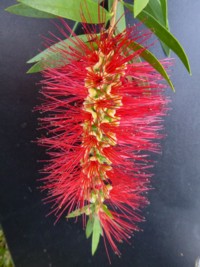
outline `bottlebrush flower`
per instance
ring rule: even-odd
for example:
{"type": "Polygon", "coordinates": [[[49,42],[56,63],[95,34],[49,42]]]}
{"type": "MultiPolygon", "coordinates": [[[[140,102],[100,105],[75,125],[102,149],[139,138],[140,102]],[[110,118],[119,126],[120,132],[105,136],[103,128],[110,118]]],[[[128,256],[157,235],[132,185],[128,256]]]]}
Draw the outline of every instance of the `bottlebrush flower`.
{"type": "MultiPolygon", "coordinates": [[[[46,176],[43,181],[42,189],[47,190],[48,196],[45,202],[52,202],[52,211],[59,219],[64,212],[68,212],[68,218],[83,215],[83,221],[86,226],[86,234],[88,238],[92,233],[92,252],[95,252],[100,236],[109,242],[114,252],[120,254],[115,242],[127,241],[134,231],[139,231],[138,222],[145,220],[140,214],[140,209],[148,204],[145,192],[149,190],[149,180],[151,176],[149,169],[153,165],[148,158],[149,152],[159,152],[160,150],[157,140],[161,138],[162,121],[167,111],[167,100],[163,93],[165,86],[162,82],[161,76],[147,63],[137,61],[143,49],[135,52],[128,47],[135,42],[143,42],[148,38],[148,34],[139,35],[136,26],[127,29],[121,33],[115,35],[113,30],[109,31],[102,27],[99,33],[90,34],[85,25],[88,41],[85,43],[76,35],[71,39],[72,45],[69,49],[65,42],[51,50],[60,55],[59,62],[60,66],[56,68],[48,68],[43,71],[42,89],[43,103],[38,109],[46,115],[39,120],[48,134],[40,138],[39,143],[47,148],[47,152],[50,158],[44,169],[46,176]]],[[[52,61],[44,63],[51,65],[52,61]]]]}

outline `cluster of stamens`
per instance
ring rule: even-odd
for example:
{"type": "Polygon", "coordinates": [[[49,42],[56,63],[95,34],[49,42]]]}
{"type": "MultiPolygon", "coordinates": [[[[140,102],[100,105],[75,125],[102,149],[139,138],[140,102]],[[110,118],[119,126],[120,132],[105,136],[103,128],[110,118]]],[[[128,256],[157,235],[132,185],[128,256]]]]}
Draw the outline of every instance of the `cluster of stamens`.
{"type": "Polygon", "coordinates": [[[112,91],[121,85],[120,79],[124,72],[125,65],[123,66],[115,73],[109,73],[108,66],[111,61],[114,54],[113,50],[106,55],[101,50],[93,52],[98,56],[98,61],[93,66],[87,67],[87,73],[85,81],[85,86],[88,90],[88,95],[84,102],[83,107],[84,111],[90,114],[89,119],[85,120],[83,124],[82,146],[86,149],[84,155],[81,161],[82,172],[84,177],[83,182],[83,192],[85,200],[90,203],[94,203],[97,208],[96,213],[100,209],[105,200],[109,198],[109,193],[112,188],[112,182],[109,178],[109,173],[112,169],[112,163],[109,158],[105,155],[104,150],[111,146],[116,146],[117,142],[116,135],[113,130],[114,128],[119,126],[120,118],[116,116],[116,111],[122,104],[121,97],[112,91]],[[109,127],[109,125],[112,125],[112,130],[105,133],[104,129],[109,127]]]}

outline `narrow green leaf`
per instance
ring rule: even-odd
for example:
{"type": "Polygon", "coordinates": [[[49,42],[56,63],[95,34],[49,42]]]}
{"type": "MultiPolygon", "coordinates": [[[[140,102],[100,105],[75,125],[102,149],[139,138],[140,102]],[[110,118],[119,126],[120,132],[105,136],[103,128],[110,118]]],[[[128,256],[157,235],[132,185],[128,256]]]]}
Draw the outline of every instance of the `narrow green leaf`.
{"type": "Polygon", "coordinates": [[[183,48],[177,39],[164,27],[156,20],[151,15],[144,11],[142,11],[138,16],[138,17],[148,28],[152,27],[154,34],[162,41],[171,49],[175,52],[185,66],[189,73],[191,74],[191,71],[189,61],[187,56],[183,48]]]}
{"type": "MultiPolygon", "coordinates": [[[[160,0],[161,6],[162,11],[164,20],[164,24],[168,31],[170,31],[169,23],[168,18],[168,4],[167,0],[160,0]]],[[[170,55],[170,50],[163,42],[162,44],[161,42],[163,49],[168,56],[170,55]]]]}
{"type": "MultiPolygon", "coordinates": [[[[54,52],[55,48],[60,48],[60,49],[64,48],[66,49],[69,47],[75,47],[75,43],[72,41],[77,39],[76,38],[76,37],[72,37],[70,38],[59,42],[47,49],[46,49],[28,61],[27,63],[31,63],[38,62],[32,66],[28,71],[27,73],[34,73],[39,72],[46,68],[47,66],[53,68],[62,66],[64,64],[68,64],[68,62],[65,58],[65,62],[62,58],[62,56],[60,53],[56,53],[54,52]],[[45,64],[45,62],[48,62],[48,64],[45,64]]],[[[87,42],[89,37],[87,34],[82,34],[84,35],[79,35],[78,38],[82,40],[83,42],[87,42]]]]}
{"type": "MultiPolygon", "coordinates": [[[[163,14],[164,24],[167,30],[170,32],[170,30],[168,18],[168,4],[167,0],[160,0],[162,12],[163,14]]],[[[164,45],[163,44],[163,48],[167,54],[167,51],[164,45]]]]}
{"type": "MultiPolygon", "coordinates": [[[[116,23],[117,32],[119,33],[126,29],[126,21],[125,16],[124,7],[123,3],[119,1],[117,5],[116,23]]],[[[112,0],[108,0],[108,9],[111,13],[112,11],[112,6],[114,1],[112,0]]]]}
{"type": "Polygon", "coordinates": [[[146,11],[159,21],[162,25],[165,25],[164,16],[162,10],[161,5],[159,1],[160,0],[149,0],[149,2],[147,6],[145,7],[144,11],[146,11]]]}
{"type": "Polygon", "coordinates": [[[44,68],[43,64],[40,60],[40,62],[38,62],[35,64],[30,68],[28,70],[26,73],[28,74],[35,73],[42,71],[44,68]]]}
{"type": "Polygon", "coordinates": [[[135,42],[133,42],[130,46],[129,44],[129,48],[135,51],[141,50],[142,51],[140,55],[140,57],[141,57],[146,61],[156,70],[157,70],[168,83],[169,84],[173,91],[175,91],[174,87],[165,69],[161,63],[159,61],[150,51],[146,49],[141,45],[135,42]]]}
{"type": "Polygon", "coordinates": [[[87,222],[86,229],[86,238],[89,238],[91,235],[93,231],[94,219],[93,218],[89,218],[87,222]]]}
{"type": "Polygon", "coordinates": [[[162,48],[166,56],[169,57],[170,55],[170,48],[164,43],[160,41],[162,48]]]}
{"type": "Polygon", "coordinates": [[[119,33],[124,31],[126,28],[126,22],[124,10],[124,5],[120,2],[119,1],[117,7],[116,22],[117,22],[116,26],[119,33]]]}
{"type": "MultiPolygon", "coordinates": [[[[165,15],[163,10],[161,4],[159,0],[150,0],[148,4],[144,10],[154,17],[154,18],[158,20],[160,24],[161,24],[169,31],[168,23],[165,20],[166,13],[165,15]]],[[[165,54],[168,56],[170,55],[170,50],[168,46],[164,43],[161,40],[160,42],[162,47],[165,54]]]]}
{"type": "Polygon", "coordinates": [[[104,204],[102,207],[104,212],[112,219],[113,219],[113,216],[107,206],[104,204]]]}
{"type": "Polygon", "coordinates": [[[108,10],[111,12],[112,7],[113,3],[114,0],[108,0],[108,10]]]}
{"type": "Polygon", "coordinates": [[[45,59],[51,55],[55,53],[53,52],[55,48],[59,48],[62,49],[63,47],[67,48],[68,46],[71,47],[75,47],[75,45],[74,40],[75,42],[77,38],[82,40],[84,42],[88,41],[89,35],[85,34],[75,37],[71,37],[62,41],[59,42],[51,46],[40,53],[38,54],[34,57],[27,61],[27,63],[32,63],[37,62],[41,60],[45,59]]]}
{"type": "MultiPolygon", "coordinates": [[[[155,35],[162,41],[172,50],[175,52],[182,62],[190,74],[191,74],[191,71],[189,61],[187,56],[183,48],[177,39],[163,26],[152,16],[147,12],[143,10],[138,16],[137,18],[143,22],[147,27],[152,29],[155,35]]],[[[132,5],[124,3],[125,6],[131,11],[132,11],[132,5]]]]}
{"type": "Polygon", "coordinates": [[[150,0],[134,0],[134,4],[133,9],[134,13],[134,17],[137,17],[140,12],[145,8],[149,1],[150,0]]]}
{"type": "Polygon", "coordinates": [[[90,204],[91,205],[87,205],[80,209],[77,209],[72,212],[65,217],[67,218],[71,218],[79,216],[87,212],[91,211],[92,205],[90,204]]]}
{"type": "Polygon", "coordinates": [[[61,17],[69,19],[80,22],[84,21],[83,20],[83,16],[87,23],[100,23],[99,19],[99,17],[103,18],[101,22],[104,22],[111,18],[111,14],[107,12],[104,8],[98,5],[98,4],[91,0],[75,0],[77,1],[71,0],[58,0],[54,1],[50,0],[18,0],[22,3],[26,5],[36,9],[42,11],[61,17]],[[99,12],[100,12],[101,16],[99,16],[99,12]],[[101,15],[103,14],[105,14],[105,16],[101,15]]]}
{"type": "MultiPolygon", "coordinates": [[[[167,4],[166,0],[161,0],[161,2],[158,0],[150,0],[149,3],[145,9],[148,13],[158,20],[160,24],[161,24],[169,31],[168,17],[167,10],[167,4]],[[162,6],[161,4],[162,1],[162,6]]],[[[170,50],[168,46],[164,43],[161,40],[160,42],[162,46],[163,50],[168,57],[170,54],[170,50]]]]}
{"type": "Polygon", "coordinates": [[[67,59],[63,59],[62,55],[59,53],[51,53],[50,55],[43,60],[41,60],[34,64],[27,72],[28,74],[40,72],[45,69],[50,68],[56,68],[61,67],[69,63],[67,59]]]}
{"type": "Polygon", "coordinates": [[[168,25],[168,5],[167,0],[160,0],[162,12],[163,14],[165,25],[168,25]]]}
{"type": "Polygon", "coordinates": [[[94,219],[93,231],[92,238],[92,255],[94,255],[97,249],[99,243],[101,232],[102,234],[102,230],[99,219],[97,219],[99,218],[95,216],[94,219]]]}
{"type": "Polygon", "coordinates": [[[18,15],[30,17],[37,18],[55,18],[57,17],[51,14],[45,13],[47,12],[40,11],[23,4],[17,4],[12,6],[11,6],[5,9],[8,12],[18,15]]]}

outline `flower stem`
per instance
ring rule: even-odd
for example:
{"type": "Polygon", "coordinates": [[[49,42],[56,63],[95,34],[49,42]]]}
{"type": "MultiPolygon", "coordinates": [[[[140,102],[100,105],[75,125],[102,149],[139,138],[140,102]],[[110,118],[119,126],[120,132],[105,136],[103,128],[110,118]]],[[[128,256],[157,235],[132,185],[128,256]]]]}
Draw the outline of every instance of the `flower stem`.
{"type": "Polygon", "coordinates": [[[112,32],[116,22],[116,18],[117,8],[118,0],[114,0],[113,3],[111,10],[113,15],[110,21],[109,32],[110,34],[112,32]]]}

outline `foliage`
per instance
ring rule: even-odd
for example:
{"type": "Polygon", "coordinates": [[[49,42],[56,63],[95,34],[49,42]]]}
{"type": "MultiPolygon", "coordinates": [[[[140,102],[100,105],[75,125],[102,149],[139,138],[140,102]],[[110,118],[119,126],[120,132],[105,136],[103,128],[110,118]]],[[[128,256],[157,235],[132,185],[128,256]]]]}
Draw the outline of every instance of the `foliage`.
{"type": "Polygon", "coordinates": [[[2,229],[0,227],[0,267],[14,267],[14,266],[10,253],[8,249],[8,246],[7,246],[5,237],[2,229]]]}
{"type": "MultiPolygon", "coordinates": [[[[6,9],[9,12],[19,15],[37,18],[56,18],[61,17],[72,20],[76,22],[81,22],[84,16],[88,23],[99,23],[99,11],[104,14],[101,18],[101,22],[108,22],[112,17],[112,5],[114,0],[108,0],[108,10],[98,4],[105,1],[89,0],[54,0],[53,2],[50,0],[19,0],[18,4],[11,6],[6,9]],[[90,15],[88,18],[88,11],[90,11],[90,15]],[[82,11],[82,16],[80,12],[80,7],[82,11]]],[[[126,23],[124,13],[124,7],[133,13],[133,16],[141,21],[147,27],[153,31],[160,41],[164,52],[168,57],[170,54],[170,50],[173,50],[183,63],[188,71],[190,73],[191,73],[189,61],[183,48],[176,38],[170,32],[168,18],[168,4],[167,0],[135,0],[132,5],[127,3],[125,0],[118,2],[117,11],[117,33],[122,32],[126,27],[126,23]]],[[[146,61],[150,63],[166,80],[174,91],[174,88],[172,83],[163,66],[151,52],[146,50],[141,56],[146,61]]],[[[28,71],[28,73],[32,73],[40,71],[44,68],[43,60],[47,57],[59,58],[58,54],[48,53],[51,49],[46,50],[28,61],[28,63],[35,63],[28,71]]],[[[131,47],[133,50],[139,46],[139,44],[133,44],[131,47]]],[[[86,36],[81,35],[80,38],[86,42],[87,40],[86,36]]],[[[66,44],[69,40],[65,40],[66,44]]],[[[52,66],[53,69],[56,66],[52,66]]]]}

